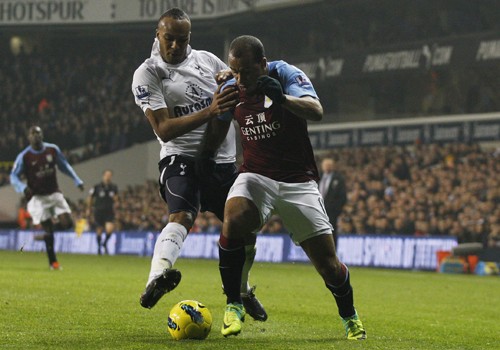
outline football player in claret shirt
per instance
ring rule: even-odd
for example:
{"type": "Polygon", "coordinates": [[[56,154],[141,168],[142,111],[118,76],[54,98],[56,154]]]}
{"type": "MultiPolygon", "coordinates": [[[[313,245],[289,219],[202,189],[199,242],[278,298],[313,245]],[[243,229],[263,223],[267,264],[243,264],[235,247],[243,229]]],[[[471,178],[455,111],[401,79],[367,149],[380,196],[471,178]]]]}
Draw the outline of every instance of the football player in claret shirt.
{"type": "MultiPolygon", "coordinates": [[[[212,121],[203,140],[201,153],[212,154],[229,127],[232,118],[238,121],[243,151],[243,162],[238,176],[230,190],[225,207],[223,229],[219,241],[219,263],[221,276],[227,298],[227,303],[221,332],[225,336],[236,335],[240,333],[245,314],[239,292],[240,278],[244,260],[244,241],[255,234],[274,213],[280,215],[294,242],[302,247],[335,299],[348,339],[364,339],[367,335],[354,307],[353,294],[348,269],[337,257],[330,223],[317,184],[318,172],[307,130],[307,120],[317,121],[322,119],[323,110],[311,82],[303,72],[283,61],[267,62],[261,41],[253,36],[240,36],[230,44],[228,61],[234,78],[225,85],[235,85],[239,90],[240,101],[232,113],[226,113],[212,121]]],[[[199,173],[206,172],[205,167],[199,166],[199,173]]]]}
{"type": "Polygon", "coordinates": [[[83,182],[77,175],[62,153],[57,145],[43,142],[43,130],[38,126],[33,126],[29,129],[28,136],[30,144],[16,158],[10,177],[10,181],[17,193],[23,193],[28,201],[27,208],[35,225],[41,224],[45,232],[44,237],[50,268],[54,270],[61,269],[54,250],[54,233],[56,229],[65,230],[70,229],[73,225],[70,208],[59,188],[56,173],[56,166],[61,171],[73,179],[76,186],[83,192],[83,182]],[[22,182],[21,175],[25,176],[27,183],[22,182]],[[54,215],[57,219],[57,225],[53,221],[54,215]]]}
{"type": "MultiPolygon", "coordinates": [[[[235,130],[231,129],[224,136],[220,146],[215,153],[213,171],[207,177],[199,178],[195,172],[195,156],[208,121],[233,108],[238,101],[236,89],[227,89],[219,94],[216,78],[216,73],[228,68],[222,61],[210,52],[192,49],[190,45],[191,23],[187,13],[177,8],[172,8],[162,15],[157,24],[156,36],[150,56],[134,73],[132,87],[136,104],[141,108],[152,127],[161,146],[159,168],[160,194],[169,207],[169,221],[156,240],[149,276],[145,289],[140,298],[140,304],[146,308],[152,308],[164,294],[175,288],[181,280],[181,274],[174,266],[188,233],[191,229],[199,211],[212,211],[222,222],[226,196],[237,174],[235,165],[236,155],[235,130]]],[[[246,242],[245,266],[239,289],[248,312],[254,319],[263,321],[267,320],[267,314],[248,284],[248,275],[255,256],[255,240],[246,242]]]]}

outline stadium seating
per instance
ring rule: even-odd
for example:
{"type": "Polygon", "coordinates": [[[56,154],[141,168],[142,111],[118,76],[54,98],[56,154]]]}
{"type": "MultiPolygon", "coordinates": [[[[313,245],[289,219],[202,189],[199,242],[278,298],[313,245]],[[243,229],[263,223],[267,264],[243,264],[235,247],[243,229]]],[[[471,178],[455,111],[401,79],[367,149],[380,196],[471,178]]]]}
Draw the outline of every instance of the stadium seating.
{"type": "MultiPolygon", "coordinates": [[[[73,29],[67,34],[55,30],[46,33],[43,43],[31,51],[15,55],[8,53],[8,34],[0,33],[0,47],[3,53],[0,68],[1,87],[0,92],[0,186],[8,184],[8,173],[15,157],[27,144],[26,129],[35,122],[44,129],[46,141],[58,144],[73,163],[125,148],[135,143],[155,139],[150,127],[134,104],[130,90],[132,72],[148,54],[152,39],[150,23],[129,28],[121,27],[126,35],[116,35],[114,26],[93,31],[73,29]]],[[[407,149],[388,148],[335,150],[349,185],[349,202],[340,220],[340,233],[380,233],[456,235],[460,242],[479,242],[492,246],[500,241],[499,222],[498,155],[476,145],[459,144],[446,146],[434,144],[407,149]]],[[[294,63],[324,55],[333,57],[379,48],[400,49],[409,43],[426,44],[436,41],[499,33],[500,23],[494,2],[474,2],[459,0],[451,7],[433,1],[398,3],[396,7],[390,7],[390,2],[374,5],[370,1],[328,2],[226,19],[231,25],[231,35],[247,34],[249,27],[265,42],[269,60],[282,58],[294,63]],[[288,30],[269,30],[263,23],[281,25],[288,30]]],[[[437,114],[477,113],[500,110],[498,76],[498,65],[492,64],[478,70],[476,66],[460,70],[443,67],[419,71],[410,80],[403,75],[333,80],[317,78],[313,81],[325,107],[326,121],[398,118],[437,114]]],[[[148,182],[142,188],[131,188],[123,192],[136,200],[122,199],[125,203],[118,216],[122,228],[160,228],[166,221],[164,204],[157,198],[155,185],[148,182]]],[[[224,58],[224,37],[212,32],[213,22],[194,22],[192,43],[194,48],[207,49],[224,58]]],[[[277,219],[263,229],[272,232],[282,226],[277,219]]],[[[210,218],[200,218],[198,227],[213,229],[205,223],[210,218]]],[[[74,204],[77,213],[80,204],[74,204]]]]}
{"type": "MultiPolygon", "coordinates": [[[[327,155],[334,155],[338,160],[339,170],[345,174],[348,192],[348,201],[339,220],[339,234],[385,234],[423,236],[456,236],[459,243],[478,242],[485,246],[498,246],[500,242],[500,187],[498,154],[491,148],[482,149],[479,145],[457,144],[431,144],[407,148],[386,147],[372,148],[348,148],[332,151],[327,155]]],[[[125,230],[160,230],[168,220],[166,206],[157,194],[157,185],[155,181],[149,181],[141,186],[131,186],[120,192],[120,206],[117,213],[118,227],[125,230]]],[[[220,228],[218,221],[210,214],[200,214],[192,232],[218,232],[220,228]]],[[[270,224],[263,227],[263,233],[286,232],[286,228],[278,217],[273,217],[270,224]]],[[[83,214],[84,206],[83,202],[73,206],[76,216],[83,214]]]]}

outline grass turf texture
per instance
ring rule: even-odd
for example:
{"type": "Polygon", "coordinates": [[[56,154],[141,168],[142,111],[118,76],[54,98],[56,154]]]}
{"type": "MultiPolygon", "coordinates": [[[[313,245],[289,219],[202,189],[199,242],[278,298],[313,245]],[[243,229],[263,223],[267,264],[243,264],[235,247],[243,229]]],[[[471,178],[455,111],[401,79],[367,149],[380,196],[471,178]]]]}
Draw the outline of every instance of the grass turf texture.
{"type": "Polygon", "coordinates": [[[257,295],[266,307],[270,317],[266,323],[257,322],[248,317],[240,336],[224,339],[220,333],[225,298],[222,294],[216,261],[179,259],[177,266],[183,273],[183,279],[178,288],[166,296],[151,310],[141,309],[138,300],[149,271],[150,259],[128,256],[91,256],[58,254],[64,271],[49,271],[44,253],[0,252],[0,349],[257,349],[498,349],[500,345],[500,277],[484,277],[469,275],[445,275],[428,272],[351,268],[357,308],[368,333],[367,341],[346,341],[333,299],[312,267],[305,264],[281,264],[255,263],[251,281],[258,284],[257,295]],[[173,341],[166,329],[168,311],[177,302],[185,299],[196,299],[206,304],[214,317],[212,331],[206,341],[173,341]]]}

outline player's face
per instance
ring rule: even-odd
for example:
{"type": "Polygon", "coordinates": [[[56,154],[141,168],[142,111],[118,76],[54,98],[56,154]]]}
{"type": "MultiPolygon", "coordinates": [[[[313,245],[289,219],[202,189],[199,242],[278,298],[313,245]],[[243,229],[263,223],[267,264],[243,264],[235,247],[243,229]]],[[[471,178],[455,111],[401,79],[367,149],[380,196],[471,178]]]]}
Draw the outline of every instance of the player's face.
{"type": "Polygon", "coordinates": [[[103,181],[104,183],[108,183],[111,182],[112,176],[112,172],[110,171],[105,171],[103,174],[103,181]]]}
{"type": "Polygon", "coordinates": [[[165,18],[159,23],[156,35],[160,44],[160,52],[163,60],[170,64],[179,64],[187,57],[187,50],[190,40],[191,23],[187,20],[178,20],[171,18],[165,18]]]}
{"type": "Polygon", "coordinates": [[[30,144],[33,148],[37,149],[41,148],[41,147],[43,140],[43,133],[40,127],[36,126],[37,127],[32,127],[29,129],[28,138],[30,144]]]}
{"type": "Polygon", "coordinates": [[[230,52],[228,59],[229,66],[232,72],[234,78],[236,79],[237,83],[241,89],[245,89],[247,94],[251,95],[255,93],[257,89],[256,84],[258,77],[262,75],[267,74],[267,63],[266,58],[256,62],[252,54],[250,52],[245,54],[238,58],[234,57],[230,52]]]}

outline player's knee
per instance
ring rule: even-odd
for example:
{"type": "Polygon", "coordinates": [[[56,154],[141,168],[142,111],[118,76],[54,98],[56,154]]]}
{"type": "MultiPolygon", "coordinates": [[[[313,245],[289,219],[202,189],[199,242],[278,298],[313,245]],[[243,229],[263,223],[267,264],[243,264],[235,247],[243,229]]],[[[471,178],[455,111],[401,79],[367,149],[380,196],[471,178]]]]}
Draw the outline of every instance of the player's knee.
{"type": "Polygon", "coordinates": [[[70,215],[62,214],[64,215],[62,215],[58,217],[59,221],[59,226],[61,230],[67,230],[73,227],[73,221],[70,215]]]}
{"type": "Polygon", "coordinates": [[[189,231],[193,225],[194,224],[195,216],[191,213],[187,211],[179,211],[181,212],[176,212],[169,215],[169,222],[172,223],[177,223],[183,226],[189,231]]]}
{"type": "Polygon", "coordinates": [[[253,231],[258,228],[258,224],[257,224],[255,219],[252,219],[250,211],[246,210],[242,210],[237,212],[233,212],[232,214],[225,217],[224,221],[224,225],[229,233],[236,233],[243,234],[246,236],[250,234],[253,231]]]}
{"type": "Polygon", "coordinates": [[[245,233],[245,235],[250,234],[259,228],[260,224],[260,218],[259,213],[257,209],[253,204],[248,202],[229,201],[226,207],[225,215],[224,220],[224,225],[228,233],[236,232],[245,233]]]}

